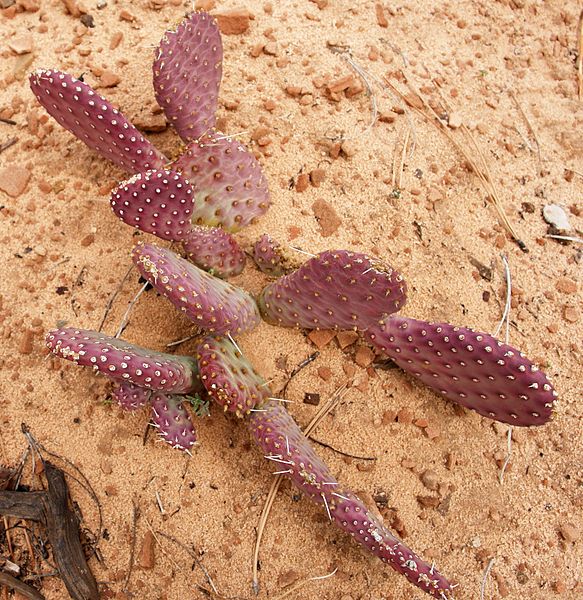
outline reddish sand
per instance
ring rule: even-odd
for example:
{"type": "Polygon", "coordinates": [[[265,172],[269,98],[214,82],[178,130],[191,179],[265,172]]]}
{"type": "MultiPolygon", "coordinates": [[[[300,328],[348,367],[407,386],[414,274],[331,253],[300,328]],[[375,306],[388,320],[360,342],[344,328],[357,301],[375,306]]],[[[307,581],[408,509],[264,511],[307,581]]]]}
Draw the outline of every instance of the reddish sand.
{"type": "MultiPolygon", "coordinates": [[[[498,479],[506,454],[507,427],[455,407],[395,369],[375,370],[355,364],[356,344],[341,350],[335,339],[288,385],[289,411],[305,426],[318,408],[303,401],[305,393],[318,393],[323,403],[347,380],[354,383],[336,410],[317,429],[314,437],[343,452],[377,460],[351,459],[322,446],[317,447],[336,475],[367,498],[412,547],[460,584],[455,598],[478,600],[486,566],[493,560],[484,599],[581,599],[583,506],[581,245],[549,239],[541,208],[554,202],[566,209],[574,236],[581,236],[583,104],[577,94],[578,2],[526,0],[385,3],[377,10],[374,1],[240,0],[253,16],[246,33],[224,36],[224,76],[220,97],[220,127],[256,150],[270,182],[273,206],[266,216],[237,236],[246,247],[263,232],[311,253],[340,246],[368,252],[397,267],[407,279],[410,291],[406,314],[494,331],[501,317],[506,292],[501,253],[507,255],[513,280],[510,340],[545,368],[561,395],[556,418],[542,429],[514,429],[512,455],[502,485],[498,479]],[[463,124],[472,133],[492,174],[503,211],[530,251],[526,255],[507,235],[482,185],[449,139],[378,83],[385,77],[407,95],[406,80],[450,122],[449,134],[463,142],[463,124]],[[379,116],[371,128],[373,100],[344,54],[332,50],[348,50],[372,86],[379,116]],[[479,275],[478,263],[491,269],[491,281],[479,275]]],[[[0,462],[15,464],[26,446],[19,427],[23,421],[46,447],[72,461],[89,479],[103,507],[106,536],[98,543],[103,562],[89,561],[108,598],[180,599],[206,597],[207,579],[188,553],[157,532],[153,565],[139,554],[148,531],[162,532],[194,550],[222,597],[252,599],[251,569],[256,527],[273,476],[242,424],[217,410],[197,424],[201,441],[192,459],[144,435],[148,414],[126,415],[106,402],[109,384],[88,371],[46,356],[42,335],[59,323],[97,329],[109,299],[129,267],[132,242],[151,237],[134,233],[112,215],[108,192],[124,175],[50,120],[28,89],[27,73],[38,67],[55,67],[85,78],[123,110],[164,151],[171,154],[178,143],[155,104],[150,71],[153,49],[165,29],[179,20],[191,4],[164,0],[92,1],[21,0],[1,11],[0,118],[0,144],[18,139],[0,154],[0,236],[5,273],[0,298],[0,462]],[[136,563],[124,594],[131,545],[134,504],[138,506],[136,563]],[[90,12],[96,27],[87,29],[64,5],[90,12]]],[[[286,597],[311,600],[420,599],[423,595],[328,524],[326,515],[285,484],[276,498],[261,547],[260,598],[280,598],[291,583],[337,571],[332,578],[309,582],[286,597]]],[[[316,349],[304,333],[262,325],[238,342],[277,394],[292,370],[316,349]]],[[[140,297],[123,337],[157,349],[194,331],[190,323],[152,290],[140,297]]],[[[139,285],[134,272],[113,304],[103,331],[113,335],[139,285]]],[[[97,530],[96,507],[82,488],[70,481],[87,529],[97,530]]],[[[250,264],[235,282],[256,294],[268,280],[250,264]]],[[[59,578],[45,578],[41,592],[50,600],[68,597],[59,578]]],[[[26,566],[24,548],[12,558],[26,566]]],[[[229,1],[215,6],[219,12],[237,5],[229,1]]],[[[191,341],[178,348],[184,354],[194,349],[191,341]]],[[[359,351],[359,364],[366,364],[367,352],[359,351]]]]}

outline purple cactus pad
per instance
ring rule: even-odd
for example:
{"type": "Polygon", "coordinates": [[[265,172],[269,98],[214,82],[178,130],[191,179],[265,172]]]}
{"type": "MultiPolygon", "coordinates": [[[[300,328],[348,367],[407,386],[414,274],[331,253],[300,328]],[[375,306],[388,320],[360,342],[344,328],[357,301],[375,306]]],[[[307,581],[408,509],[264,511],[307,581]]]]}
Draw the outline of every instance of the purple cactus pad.
{"type": "Polygon", "coordinates": [[[445,323],[434,323],[398,316],[391,316],[383,322],[372,327],[366,332],[366,336],[373,346],[382,351],[404,370],[412,374],[446,398],[473,410],[484,416],[513,425],[523,426],[542,425],[550,420],[557,395],[545,374],[541,371],[517,349],[502,342],[487,333],[476,332],[464,327],[458,327],[445,323]]]}
{"type": "Polygon", "coordinates": [[[315,452],[306,437],[284,407],[278,401],[270,400],[252,413],[248,421],[254,438],[278,473],[285,475],[309,498],[325,508],[328,518],[350,535],[361,545],[401,574],[405,575],[410,582],[425,592],[441,600],[452,598],[452,585],[434,567],[429,565],[393,535],[353,492],[345,489],[337,482],[326,465],[315,452]]]}
{"type": "Polygon", "coordinates": [[[156,289],[189,317],[201,330],[218,335],[235,335],[254,328],[260,319],[255,301],[247,292],[209,274],[169,250],[149,244],[140,244],[133,249],[132,258],[142,276],[150,282],[156,289]]]}
{"type": "Polygon", "coordinates": [[[123,382],[119,382],[114,388],[112,392],[112,397],[121,408],[126,411],[131,412],[138,410],[150,402],[152,391],[151,389],[143,388],[130,383],[123,382]]]}
{"type": "Polygon", "coordinates": [[[198,266],[216,276],[224,279],[238,275],[242,272],[246,261],[246,255],[232,235],[221,228],[211,227],[193,226],[183,241],[184,249],[188,258],[198,266]]]}
{"type": "Polygon", "coordinates": [[[136,174],[128,180],[122,183],[112,192],[110,203],[115,214],[127,224],[143,231],[167,240],[178,241],[184,239],[191,227],[190,221],[194,206],[193,192],[189,182],[183,178],[181,174],[174,171],[160,170],[136,174]]]}
{"type": "Polygon", "coordinates": [[[152,423],[158,428],[160,437],[163,441],[169,444],[174,448],[189,452],[196,442],[197,438],[190,414],[184,405],[184,397],[177,395],[172,395],[156,392],[152,394],[151,405],[152,423]]]}
{"type": "Polygon", "coordinates": [[[161,168],[168,161],[126,118],[122,113],[85,83],[66,73],[54,70],[38,70],[30,75],[30,87],[40,103],[61,125],[90,147],[128,172],[133,173],[161,168]]]}
{"type": "Polygon", "coordinates": [[[186,393],[201,390],[200,382],[196,362],[189,358],[152,351],[94,331],[71,328],[52,330],[46,335],[46,345],[54,354],[83,366],[91,366],[95,370],[115,380],[145,388],[178,393],[186,393]]]}
{"type": "Polygon", "coordinates": [[[285,326],[313,329],[364,330],[387,315],[397,311],[406,303],[406,285],[402,276],[394,270],[361,253],[337,250],[324,252],[307,261],[296,271],[283,277],[264,288],[257,301],[263,317],[270,323],[285,326]]]}
{"type": "Polygon", "coordinates": [[[214,127],[218,102],[218,95],[222,72],[222,43],[219,30],[214,18],[205,12],[193,12],[174,29],[165,33],[156,52],[153,68],[153,78],[156,98],[170,122],[184,141],[195,140],[214,127]]]}
{"type": "Polygon", "coordinates": [[[186,152],[173,164],[173,169],[180,171],[191,183],[195,193],[195,207],[192,219],[194,224],[221,227],[233,233],[252,223],[269,209],[270,203],[267,181],[259,164],[253,155],[241,143],[215,132],[189,144],[186,152]]]}
{"type": "Polygon", "coordinates": [[[201,340],[196,349],[196,355],[201,375],[201,380],[208,394],[227,411],[233,412],[239,416],[247,414],[258,403],[265,401],[268,396],[268,389],[263,381],[237,347],[228,338],[218,338],[207,336],[201,340]]]}
{"type": "Polygon", "coordinates": [[[286,252],[281,245],[267,234],[263,234],[255,243],[253,249],[253,258],[258,268],[265,274],[271,277],[280,277],[292,270],[299,267],[299,262],[290,252],[286,252]]]}

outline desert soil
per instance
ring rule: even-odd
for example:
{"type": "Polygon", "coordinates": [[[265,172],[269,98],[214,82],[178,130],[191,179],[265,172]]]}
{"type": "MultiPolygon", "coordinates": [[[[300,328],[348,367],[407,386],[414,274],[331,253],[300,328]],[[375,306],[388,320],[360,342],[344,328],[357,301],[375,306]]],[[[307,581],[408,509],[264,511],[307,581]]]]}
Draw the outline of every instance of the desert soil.
{"type": "MultiPolygon", "coordinates": [[[[546,369],[561,397],[554,420],[542,428],[512,430],[512,454],[502,482],[498,478],[507,453],[507,427],[451,405],[397,370],[372,367],[370,352],[352,339],[324,339],[263,324],[237,341],[277,394],[294,368],[317,350],[321,354],[292,379],[287,390],[289,409],[303,426],[318,408],[304,401],[306,393],[319,395],[322,404],[344,383],[351,386],[337,409],[319,425],[314,437],[336,449],[317,447],[336,475],[377,506],[387,524],[458,584],[456,599],[477,599],[489,564],[483,599],[582,598],[583,507],[581,243],[552,239],[541,212],[546,204],[561,205],[570,222],[569,236],[582,237],[583,103],[578,97],[577,72],[579,3],[572,0],[488,0],[385,2],[366,0],[209,1],[198,3],[219,14],[243,6],[239,23],[245,31],[224,36],[224,75],[220,96],[219,127],[248,145],[258,156],[269,179],[273,206],[261,220],[237,236],[246,249],[263,232],[309,253],[340,247],[367,252],[400,269],[410,285],[406,314],[494,332],[501,318],[506,292],[502,255],[507,256],[512,282],[509,340],[546,369]],[[500,208],[528,249],[526,254],[512,241],[486,191],[452,140],[477,157],[479,147],[498,193],[500,208]],[[423,97],[442,119],[450,139],[413,109],[423,97]],[[409,104],[384,84],[385,79],[408,97],[409,104]]],[[[105,531],[98,543],[101,560],[89,560],[106,598],[207,598],[208,580],[184,547],[195,553],[222,597],[252,599],[251,569],[256,527],[273,475],[242,425],[213,407],[211,417],[198,422],[200,444],[191,458],[147,436],[148,414],[125,415],[110,403],[107,381],[71,364],[47,357],[42,337],[48,329],[64,324],[96,329],[129,266],[131,244],[149,237],[132,231],[110,212],[109,190],[126,175],[87,148],[47,116],[28,89],[27,74],[35,68],[53,67],[81,76],[111,100],[166,153],[173,154],[178,140],[155,103],[151,80],[152,53],[161,35],[190,9],[190,2],[100,0],[4,0],[0,14],[0,144],[16,141],[0,153],[0,230],[3,271],[0,300],[1,390],[0,463],[17,464],[26,444],[19,427],[23,421],[47,448],[73,462],[89,479],[102,505],[105,531]],[[133,538],[137,561],[125,586],[133,538]],[[140,507],[134,536],[134,506],[140,507]]],[[[329,524],[326,516],[285,483],[276,499],[261,547],[260,598],[278,598],[303,580],[337,571],[330,578],[308,582],[286,597],[310,599],[420,599],[424,595],[329,524]]],[[[151,290],[138,300],[123,337],[156,350],[195,331],[191,323],[151,290]]],[[[113,335],[140,284],[133,271],[113,303],[103,330],[113,335]]],[[[97,511],[89,495],[71,479],[72,493],[89,531],[97,531],[97,511]]],[[[256,294],[268,280],[250,263],[235,282],[256,294]]],[[[43,578],[42,592],[48,600],[68,597],[59,578],[43,578]]],[[[25,547],[17,545],[11,558],[31,573],[25,547]]],[[[191,340],[176,349],[186,355],[194,348],[191,340]]],[[[0,541],[3,558],[9,557],[3,533],[0,541]]]]}

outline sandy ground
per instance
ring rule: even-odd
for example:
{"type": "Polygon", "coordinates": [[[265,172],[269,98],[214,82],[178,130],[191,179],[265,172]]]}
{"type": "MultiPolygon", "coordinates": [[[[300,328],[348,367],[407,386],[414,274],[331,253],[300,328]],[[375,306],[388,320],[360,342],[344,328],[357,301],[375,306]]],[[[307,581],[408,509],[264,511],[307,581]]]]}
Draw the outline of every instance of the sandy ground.
{"type": "MultiPolygon", "coordinates": [[[[548,238],[541,208],[555,202],[566,210],[574,236],[581,236],[583,103],[577,99],[577,24],[580,7],[574,0],[521,0],[384,3],[379,13],[373,0],[242,1],[253,16],[246,33],[224,37],[225,54],[219,125],[256,150],[270,182],[273,204],[268,214],[237,237],[248,245],[263,232],[310,252],[344,247],[376,254],[406,275],[410,292],[406,314],[494,331],[501,317],[506,292],[501,254],[507,255],[513,280],[510,341],[543,365],[561,395],[555,421],[539,429],[513,431],[512,456],[502,484],[498,478],[506,453],[507,427],[453,407],[397,370],[366,369],[355,363],[356,344],[342,350],[334,340],[289,385],[290,410],[303,426],[318,408],[303,402],[305,392],[320,394],[322,403],[347,380],[354,383],[338,408],[319,427],[314,437],[343,452],[376,460],[351,459],[327,448],[318,448],[339,478],[370,499],[413,548],[460,584],[455,598],[477,600],[487,565],[493,560],[484,599],[582,598],[583,459],[581,392],[582,341],[581,246],[548,238]],[[485,191],[450,140],[395,96],[373,83],[385,77],[407,94],[406,80],[450,120],[449,134],[463,141],[462,124],[467,126],[483,153],[499,193],[502,209],[530,251],[524,254],[506,233],[485,191]],[[379,115],[372,128],[373,102],[355,71],[335,49],[348,49],[373,86],[379,115]],[[476,260],[491,269],[491,282],[479,275],[476,260]]],[[[0,12],[0,118],[0,144],[18,139],[0,154],[0,232],[3,272],[0,301],[0,462],[15,464],[25,448],[21,422],[48,448],[72,461],[88,477],[102,505],[106,532],[98,544],[103,561],[89,561],[107,598],[204,598],[208,580],[185,550],[157,533],[153,565],[140,552],[149,530],[166,534],[193,549],[222,596],[252,600],[251,559],[257,523],[272,476],[241,423],[216,411],[198,425],[200,445],[191,459],[144,435],[148,414],[124,415],[107,401],[109,384],[85,370],[46,357],[43,333],[59,323],[97,329],[109,299],[130,265],[129,250],[139,235],[117,220],[108,206],[109,189],[125,176],[47,118],[28,88],[26,74],[36,67],[56,67],[86,78],[136,122],[162,150],[171,153],[177,142],[155,105],[150,72],[152,49],[166,28],[179,20],[191,4],[158,0],[130,2],[85,0],[77,6],[92,16],[94,27],[89,29],[58,0],[21,0],[0,12]],[[139,507],[136,540],[137,563],[123,593],[130,555],[134,504],[139,507]]],[[[260,598],[277,598],[293,583],[338,569],[332,578],[310,582],[286,597],[312,599],[420,599],[423,595],[328,524],[325,516],[285,484],[275,502],[261,547],[260,598]]],[[[317,349],[304,333],[262,325],[238,342],[277,393],[294,367],[317,349]]],[[[194,331],[188,321],[151,290],[139,299],[124,335],[127,340],[158,349],[194,331]]],[[[140,283],[133,273],[114,303],[103,330],[113,335],[140,283]]],[[[71,481],[87,529],[97,530],[97,513],[89,495],[71,481]]],[[[255,293],[268,281],[250,264],[236,282],[255,293]]],[[[49,600],[68,597],[59,579],[44,578],[42,591],[49,600]]],[[[228,0],[213,9],[220,12],[236,5],[228,0]]],[[[191,341],[178,348],[183,354],[193,350],[191,341]]]]}

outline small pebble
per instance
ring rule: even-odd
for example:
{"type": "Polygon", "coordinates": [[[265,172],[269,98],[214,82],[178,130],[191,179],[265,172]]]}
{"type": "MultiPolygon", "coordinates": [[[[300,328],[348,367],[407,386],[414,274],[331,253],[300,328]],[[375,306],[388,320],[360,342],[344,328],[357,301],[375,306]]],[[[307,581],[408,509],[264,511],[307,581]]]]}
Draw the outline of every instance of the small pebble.
{"type": "Polygon", "coordinates": [[[27,329],[23,333],[19,343],[18,349],[20,354],[29,355],[33,352],[33,346],[34,334],[31,329],[27,329]]]}
{"type": "Polygon", "coordinates": [[[313,203],[312,208],[315,217],[320,227],[320,232],[323,237],[328,237],[334,234],[338,229],[342,223],[342,221],[336,212],[333,206],[325,200],[321,198],[319,198],[313,203]]]}
{"type": "Polygon", "coordinates": [[[440,505],[440,500],[438,497],[426,495],[418,495],[417,500],[422,507],[429,508],[436,508],[440,505]]]}
{"type": "Polygon", "coordinates": [[[305,173],[301,173],[297,178],[295,184],[295,190],[300,193],[304,192],[308,187],[309,185],[309,175],[305,173]]]}
{"type": "Polygon", "coordinates": [[[359,338],[359,333],[352,331],[342,331],[335,335],[339,346],[343,350],[356,342],[359,338]]]}
{"type": "Polygon", "coordinates": [[[456,112],[454,112],[449,115],[448,124],[450,128],[455,129],[460,128],[463,123],[461,114],[456,112]]]}
{"type": "Polygon", "coordinates": [[[570,279],[566,277],[560,277],[555,283],[555,288],[560,292],[566,294],[574,294],[577,290],[577,282],[570,279]]]}
{"type": "Polygon", "coordinates": [[[94,28],[95,26],[94,18],[92,15],[88,14],[83,14],[80,18],[81,23],[86,27],[89,28],[94,28]]]}
{"type": "Polygon", "coordinates": [[[225,35],[236,35],[244,33],[249,29],[249,22],[251,15],[247,9],[243,8],[232,8],[234,9],[225,10],[219,13],[215,13],[213,15],[216,19],[221,33],[225,35]]]}
{"type": "Polygon", "coordinates": [[[364,368],[368,367],[373,361],[375,357],[375,353],[369,348],[365,346],[359,346],[356,352],[355,356],[355,360],[356,364],[364,368]]]}
{"type": "Polygon", "coordinates": [[[126,21],[131,22],[135,21],[135,16],[131,13],[125,9],[121,11],[119,15],[120,19],[126,21]]]}
{"type": "Polygon", "coordinates": [[[278,585],[280,588],[284,588],[288,587],[297,581],[301,577],[298,571],[291,569],[281,573],[278,577],[278,585]]]}
{"type": "Polygon", "coordinates": [[[351,157],[355,155],[357,151],[357,147],[355,143],[353,141],[347,140],[341,144],[341,149],[345,156],[350,158],[351,157]]]}
{"type": "Polygon", "coordinates": [[[545,221],[557,229],[563,231],[569,231],[571,227],[567,214],[563,208],[555,204],[551,204],[543,206],[543,217],[545,221]]]}
{"type": "Polygon", "coordinates": [[[155,538],[151,531],[148,530],[144,535],[137,562],[142,569],[152,569],[155,565],[155,538]]]}
{"type": "Polygon", "coordinates": [[[117,86],[121,81],[121,77],[109,70],[105,70],[100,77],[100,82],[102,87],[108,88],[117,86]]]}
{"type": "Polygon", "coordinates": [[[375,6],[375,11],[378,25],[383,28],[387,28],[389,23],[385,14],[383,5],[381,3],[377,3],[375,6]]]}
{"type": "Polygon", "coordinates": [[[32,34],[26,32],[26,34],[19,36],[11,38],[8,44],[9,48],[14,52],[19,55],[31,53],[34,47],[32,34]]]}
{"type": "Polygon", "coordinates": [[[579,319],[579,312],[576,307],[569,306],[565,306],[563,310],[563,316],[566,321],[570,323],[577,323],[579,319]]]}
{"type": "Polygon", "coordinates": [[[432,470],[426,470],[421,474],[420,479],[423,485],[428,489],[432,491],[436,491],[439,486],[439,482],[437,474],[432,470]]]}
{"type": "Polygon", "coordinates": [[[318,393],[314,393],[306,392],[304,395],[304,403],[309,405],[318,406],[320,402],[320,394],[318,393]]]}
{"type": "Polygon", "coordinates": [[[318,188],[325,179],[325,169],[318,168],[311,171],[309,175],[312,186],[318,188]]]}
{"type": "Polygon", "coordinates": [[[413,420],[413,414],[410,410],[406,409],[401,409],[397,414],[397,420],[399,423],[406,424],[411,424],[413,420]]]}
{"type": "Polygon", "coordinates": [[[330,341],[336,336],[336,332],[332,330],[312,330],[308,335],[308,339],[320,350],[330,343],[330,341]]]}
{"type": "Polygon", "coordinates": [[[28,169],[14,165],[9,165],[4,168],[0,169],[0,189],[12,197],[17,197],[22,194],[25,190],[31,175],[30,171],[28,169]]]}
{"type": "Polygon", "coordinates": [[[581,534],[580,530],[576,525],[571,522],[564,522],[559,525],[559,532],[561,536],[565,541],[569,543],[573,543],[579,540],[581,534]]]}

